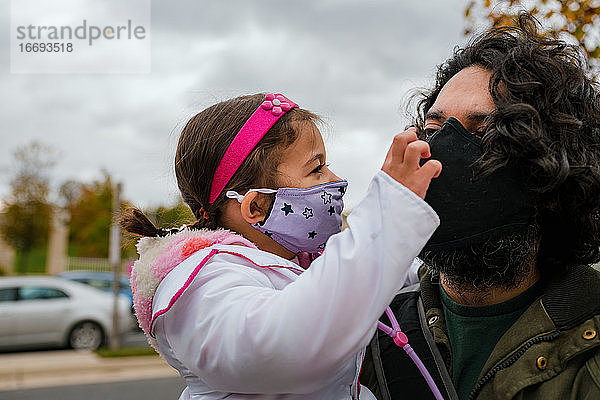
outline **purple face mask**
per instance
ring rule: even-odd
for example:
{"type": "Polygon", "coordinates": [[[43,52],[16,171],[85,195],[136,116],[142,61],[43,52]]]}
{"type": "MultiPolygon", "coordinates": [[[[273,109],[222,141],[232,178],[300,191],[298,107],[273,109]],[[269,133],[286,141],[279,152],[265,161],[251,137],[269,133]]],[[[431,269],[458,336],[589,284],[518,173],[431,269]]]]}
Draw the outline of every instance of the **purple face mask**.
{"type": "MultiPolygon", "coordinates": [[[[254,224],[255,228],[261,231],[294,253],[305,252],[314,253],[324,250],[325,244],[329,237],[341,231],[342,225],[343,196],[347,186],[347,181],[340,180],[304,189],[299,188],[261,189],[251,189],[247,192],[254,191],[267,194],[276,193],[264,221],[254,224]]],[[[230,198],[236,198],[240,203],[245,196],[229,190],[225,195],[230,198]]]]}

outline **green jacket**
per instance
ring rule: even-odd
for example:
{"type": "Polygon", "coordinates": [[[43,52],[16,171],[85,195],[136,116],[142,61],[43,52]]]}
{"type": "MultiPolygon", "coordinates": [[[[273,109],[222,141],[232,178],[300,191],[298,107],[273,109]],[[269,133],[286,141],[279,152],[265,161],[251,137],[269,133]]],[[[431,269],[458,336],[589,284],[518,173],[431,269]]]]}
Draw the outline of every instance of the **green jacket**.
{"type": "MultiPolygon", "coordinates": [[[[600,272],[584,266],[573,268],[560,277],[550,278],[543,282],[543,293],[505,333],[495,347],[488,359],[469,398],[478,400],[513,399],[525,400],[572,399],[584,400],[600,399],[600,272]]],[[[445,324],[437,280],[429,274],[426,267],[420,269],[420,285],[405,289],[395,298],[391,306],[400,324],[416,351],[430,371],[445,399],[458,399],[451,378],[452,355],[445,324]]],[[[427,386],[423,384],[409,358],[382,333],[376,333],[366,353],[361,374],[361,383],[366,386],[381,400],[414,398],[423,399],[433,398],[427,386]]]]}

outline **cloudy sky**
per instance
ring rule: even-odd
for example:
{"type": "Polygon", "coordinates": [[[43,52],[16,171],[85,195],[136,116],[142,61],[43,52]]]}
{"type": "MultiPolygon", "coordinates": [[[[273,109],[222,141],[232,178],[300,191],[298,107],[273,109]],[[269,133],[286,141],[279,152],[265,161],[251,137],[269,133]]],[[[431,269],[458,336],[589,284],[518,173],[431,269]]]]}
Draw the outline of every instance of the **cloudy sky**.
{"type": "Polygon", "coordinates": [[[16,148],[38,140],[53,146],[59,154],[57,165],[49,172],[54,187],[68,179],[87,181],[100,178],[102,168],[124,184],[124,196],[140,206],[175,203],[178,195],[172,165],[179,131],[191,116],[217,101],[243,94],[270,91],[283,92],[302,106],[323,116],[327,122],[323,130],[332,170],[350,182],[346,204],[353,206],[364,193],[373,174],[379,169],[393,135],[403,130],[408,121],[404,106],[411,88],[426,86],[432,79],[436,66],[452,53],[454,46],[463,44],[464,10],[467,0],[384,1],[327,0],[294,2],[264,1],[152,0],[151,9],[151,73],[131,74],[15,74],[10,70],[10,1],[2,1],[0,7],[0,77],[1,97],[0,198],[6,197],[11,174],[15,171],[10,159],[16,148]]]}

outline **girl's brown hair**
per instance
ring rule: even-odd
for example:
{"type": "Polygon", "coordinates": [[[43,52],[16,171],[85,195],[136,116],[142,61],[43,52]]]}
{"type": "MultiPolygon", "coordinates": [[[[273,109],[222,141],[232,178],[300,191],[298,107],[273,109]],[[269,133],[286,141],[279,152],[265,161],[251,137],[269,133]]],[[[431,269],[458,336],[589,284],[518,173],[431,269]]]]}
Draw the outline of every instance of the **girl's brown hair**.
{"type": "MultiPolygon", "coordinates": [[[[214,174],[226,150],[244,124],[265,99],[265,94],[257,94],[234,98],[218,103],[202,111],[191,118],[183,129],[179,139],[175,157],[175,172],[178,185],[183,199],[198,220],[190,227],[194,229],[214,229],[220,226],[221,210],[227,199],[224,194],[229,190],[244,191],[253,187],[277,188],[277,168],[281,161],[282,151],[296,141],[297,133],[292,123],[306,121],[315,123],[320,120],[316,115],[304,109],[294,108],[282,116],[269,130],[244,161],[215,201],[209,205],[210,190],[214,174]]],[[[173,230],[157,229],[139,209],[131,208],[123,213],[120,222],[122,228],[131,233],[146,236],[164,236],[173,230]]]]}

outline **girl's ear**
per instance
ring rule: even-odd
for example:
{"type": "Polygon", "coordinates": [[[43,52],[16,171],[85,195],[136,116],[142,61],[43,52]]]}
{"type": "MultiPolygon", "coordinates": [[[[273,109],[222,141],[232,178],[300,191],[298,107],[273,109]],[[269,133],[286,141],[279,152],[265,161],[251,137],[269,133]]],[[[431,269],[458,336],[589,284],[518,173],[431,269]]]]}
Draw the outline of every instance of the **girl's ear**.
{"type": "Polygon", "coordinates": [[[245,195],[240,206],[241,214],[245,221],[251,224],[257,223],[262,221],[266,216],[268,209],[270,205],[270,200],[269,196],[266,196],[254,191],[251,191],[245,195]]]}

